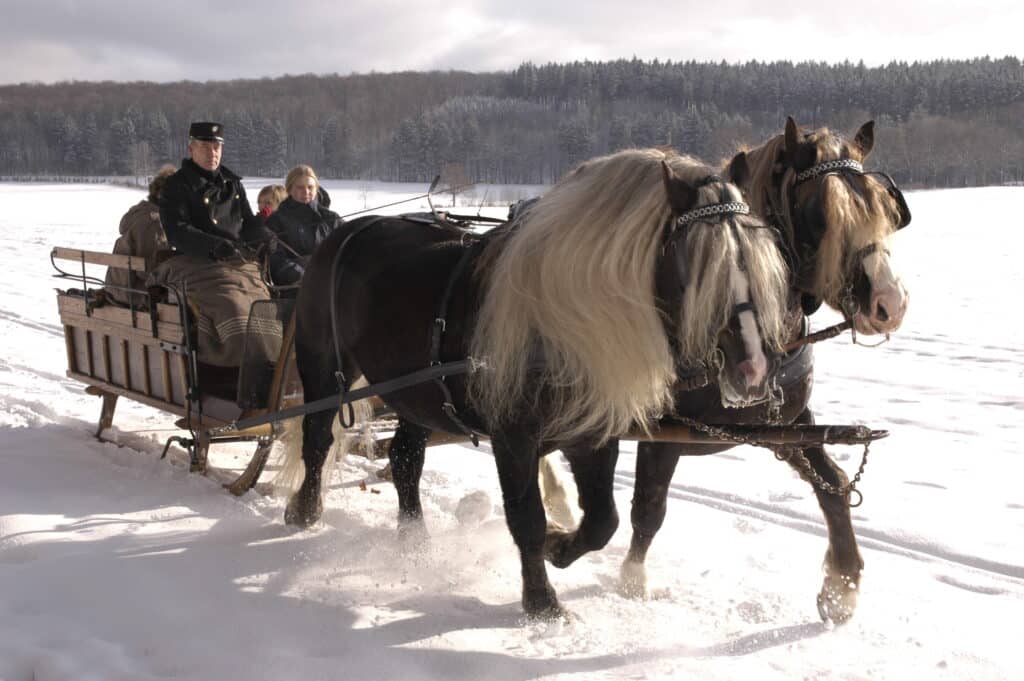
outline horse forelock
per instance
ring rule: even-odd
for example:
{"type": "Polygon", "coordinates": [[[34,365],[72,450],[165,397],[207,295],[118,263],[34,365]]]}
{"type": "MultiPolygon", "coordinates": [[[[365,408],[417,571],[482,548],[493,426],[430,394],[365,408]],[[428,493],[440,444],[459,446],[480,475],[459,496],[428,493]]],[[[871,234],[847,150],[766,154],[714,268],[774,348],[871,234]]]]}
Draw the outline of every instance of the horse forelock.
{"type": "Polygon", "coordinates": [[[885,189],[874,178],[866,176],[856,176],[849,178],[833,175],[824,179],[822,194],[823,210],[827,227],[819,249],[818,262],[815,271],[815,288],[818,295],[834,305],[846,283],[847,275],[855,264],[854,259],[860,250],[872,244],[885,242],[895,229],[895,202],[885,189]],[[850,183],[859,183],[856,188],[850,183]]]}
{"type": "MultiPolygon", "coordinates": [[[[788,291],[788,271],[773,234],[755,214],[733,216],[721,221],[695,223],[686,235],[685,249],[689,259],[678,332],[682,360],[709,359],[715,349],[718,333],[728,322],[734,306],[738,304],[731,279],[734,264],[743,263],[747,275],[750,299],[756,308],[763,338],[770,349],[779,350],[786,336],[785,314],[788,291]]],[[[730,183],[701,188],[697,205],[744,200],[740,190],[730,183]]]]}

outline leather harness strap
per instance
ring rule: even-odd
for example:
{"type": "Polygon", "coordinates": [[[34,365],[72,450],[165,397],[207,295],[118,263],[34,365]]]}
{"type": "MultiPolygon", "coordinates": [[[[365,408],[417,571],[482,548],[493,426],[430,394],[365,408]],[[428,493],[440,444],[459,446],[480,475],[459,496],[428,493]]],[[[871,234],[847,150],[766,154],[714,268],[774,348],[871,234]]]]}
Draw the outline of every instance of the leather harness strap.
{"type": "MultiPolygon", "coordinates": [[[[430,366],[441,366],[441,350],[446,323],[449,301],[456,285],[470,263],[481,250],[485,239],[479,238],[467,247],[465,247],[455,267],[450,274],[443,293],[438,303],[437,311],[431,331],[430,348],[430,366]]],[[[443,395],[442,409],[447,417],[458,430],[469,437],[475,446],[479,446],[479,437],[459,416],[454,404],[451,393],[445,381],[446,375],[442,374],[434,380],[443,395]]]]}

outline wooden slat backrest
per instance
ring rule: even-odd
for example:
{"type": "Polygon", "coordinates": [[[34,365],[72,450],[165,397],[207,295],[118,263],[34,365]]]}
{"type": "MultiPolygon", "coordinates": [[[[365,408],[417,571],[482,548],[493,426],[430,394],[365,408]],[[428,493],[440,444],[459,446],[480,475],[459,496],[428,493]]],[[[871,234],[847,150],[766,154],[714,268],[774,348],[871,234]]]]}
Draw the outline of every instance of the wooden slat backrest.
{"type": "Polygon", "coordinates": [[[147,272],[145,260],[142,256],[128,256],[59,247],[54,247],[51,253],[52,257],[56,259],[96,265],[125,269],[130,269],[131,271],[143,273],[147,272]]]}

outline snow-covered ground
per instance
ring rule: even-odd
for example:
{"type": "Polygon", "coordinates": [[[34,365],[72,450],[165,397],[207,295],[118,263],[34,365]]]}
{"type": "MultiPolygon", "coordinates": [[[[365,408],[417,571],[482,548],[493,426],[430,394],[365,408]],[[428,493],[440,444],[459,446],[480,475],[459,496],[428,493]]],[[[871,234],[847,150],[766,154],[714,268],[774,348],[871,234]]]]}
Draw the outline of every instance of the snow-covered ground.
{"type": "MultiPolygon", "coordinates": [[[[174,433],[171,416],[122,401],[111,434],[123,447],[92,439],[99,403],[65,376],[65,353],[47,257],[53,244],[103,250],[112,247],[121,214],[142,197],[142,191],[93,185],[0,184],[0,338],[0,680],[526,679],[877,680],[1024,680],[1019,628],[1024,609],[1024,467],[1019,456],[1024,427],[1024,330],[1018,297],[1024,286],[1019,260],[1024,238],[1013,216],[1024,212],[1024,187],[910,193],[914,223],[895,238],[894,253],[912,297],[903,331],[877,349],[850,347],[848,335],[818,346],[815,402],[821,423],[864,423],[893,433],[873,446],[854,520],[866,565],[858,611],[848,625],[828,630],[814,608],[825,544],[823,524],[810,488],[767,452],[748,448],[679,463],[667,520],[648,561],[654,598],[637,602],[615,594],[618,569],[628,544],[634,449],[628,445],[620,458],[617,495],[623,523],[608,547],[563,571],[551,569],[552,581],[575,620],[542,625],[521,620],[518,558],[504,524],[492,458],[469,447],[447,446],[429,451],[422,485],[431,546],[416,555],[402,555],[395,541],[395,491],[372,474],[382,464],[355,457],[343,462],[329,491],[323,523],[301,532],[282,524],[284,500],[252,493],[236,499],[219,488],[219,477],[189,475],[181,449],[159,461],[162,440],[174,433]]],[[[422,193],[426,187],[328,183],[340,213],[422,193]]],[[[224,447],[212,451],[212,466],[237,472],[249,450],[224,447]]],[[[850,473],[859,461],[859,449],[833,449],[850,473]]],[[[821,312],[812,320],[818,329],[835,321],[821,312]]]]}

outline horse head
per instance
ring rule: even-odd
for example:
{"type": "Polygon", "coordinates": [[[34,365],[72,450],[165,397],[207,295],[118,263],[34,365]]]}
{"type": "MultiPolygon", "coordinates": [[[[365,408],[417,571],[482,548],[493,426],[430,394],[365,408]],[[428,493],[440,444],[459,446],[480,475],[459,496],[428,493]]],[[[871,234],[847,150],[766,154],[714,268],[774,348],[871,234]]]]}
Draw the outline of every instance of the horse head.
{"type": "Polygon", "coordinates": [[[665,257],[658,273],[659,297],[677,310],[665,310],[668,317],[677,320],[676,337],[681,363],[685,366],[695,361],[715,371],[725,406],[738,407],[762,401],[768,397],[768,387],[784,337],[789,274],[777,245],[775,232],[749,210],[738,187],[700,165],[690,168],[678,163],[663,165],[664,184],[672,212],[664,244],[665,257]]]}
{"type": "Polygon", "coordinates": [[[756,149],[736,155],[726,171],[734,182],[749,189],[753,205],[776,222],[785,235],[797,289],[804,295],[805,310],[812,311],[821,300],[851,319],[857,332],[865,334],[888,333],[899,328],[907,307],[908,293],[891,266],[889,246],[890,236],[910,222],[910,213],[902,194],[888,174],[864,171],[863,164],[874,146],[874,121],[863,124],[851,141],[824,128],[809,132],[802,131],[790,116],[783,134],[756,149]]]}

